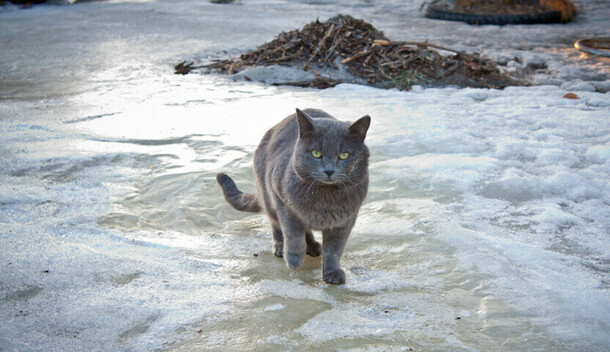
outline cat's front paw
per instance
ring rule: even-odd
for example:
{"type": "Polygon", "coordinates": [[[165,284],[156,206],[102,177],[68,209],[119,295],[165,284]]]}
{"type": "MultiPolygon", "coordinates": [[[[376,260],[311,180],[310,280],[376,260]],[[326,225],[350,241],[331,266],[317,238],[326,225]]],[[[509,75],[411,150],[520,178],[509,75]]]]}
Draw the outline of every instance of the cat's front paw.
{"type": "Polygon", "coordinates": [[[311,242],[308,242],[307,244],[307,248],[306,253],[309,255],[313,257],[317,257],[321,255],[321,245],[319,242],[315,241],[311,242]]]}
{"type": "Polygon", "coordinates": [[[304,259],[304,255],[303,254],[291,253],[285,253],[284,258],[287,265],[290,269],[295,270],[299,268],[303,263],[304,259]]]}
{"type": "Polygon", "coordinates": [[[333,270],[323,271],[323,280],[328,283],[331,284],[336,284],[336,285],[345,283],[346,279],[346,277],[345,272],[341,269],[337,269],[333,270]]]}

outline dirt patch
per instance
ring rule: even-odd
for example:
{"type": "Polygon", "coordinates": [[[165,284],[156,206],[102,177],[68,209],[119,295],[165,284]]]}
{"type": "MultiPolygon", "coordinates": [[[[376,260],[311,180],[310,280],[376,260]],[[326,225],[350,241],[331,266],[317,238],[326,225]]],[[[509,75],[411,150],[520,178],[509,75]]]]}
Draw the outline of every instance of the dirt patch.
{"type": "Polygon", "coordinates": [[[233,74],[249,68],[274,65],[284,65],[314,71],[316,78],[302,81],[278,83],[309,87],[328,88],[340,83],[356,81],[347,79],[338,79],[319,73],[320,68],[335,70],[345,70],[359,81],[375,87],[408,90],[414,85],[430,87],[452,86],[486,88],[502,88],[515,85],[526,85],[523,81],[502,72],[497,64],[476,54],[470,54],[424,42],[391,41],[380,31],[367,22],[343,15],[337,15],[324,22],[315,21],[298,30],[280,33],[274,40],[262,45],[253,51],[243,54],[238,58],[217,61],[209,65],[199,66],[184,62],[176,65],[176,73],[185,74],[194,68],[205,68],[206,72],[214,72],[233,74]]]}

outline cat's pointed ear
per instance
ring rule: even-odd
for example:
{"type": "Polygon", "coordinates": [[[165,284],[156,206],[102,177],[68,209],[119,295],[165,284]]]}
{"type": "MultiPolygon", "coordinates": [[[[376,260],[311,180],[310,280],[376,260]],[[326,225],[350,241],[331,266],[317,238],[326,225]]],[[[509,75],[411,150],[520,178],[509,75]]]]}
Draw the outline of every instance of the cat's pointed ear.
{"type": "Polygon", "coordinates": [[[370,125],[371,119],[369,115],[365,115],[365,116],[359,119],[350,125],[349,130],[350,134],[360,139],[364,140],[366,136],[366,134],[370,125]]]}
{"type": "Polygon", "coordinates": [[[299,109],[297,107],[296,112],[297,120],[299,128],[299,137],[301,138],[305,138],[313,135],[314,131],[313,123],[311,117],[310,117],[299,109]]]}

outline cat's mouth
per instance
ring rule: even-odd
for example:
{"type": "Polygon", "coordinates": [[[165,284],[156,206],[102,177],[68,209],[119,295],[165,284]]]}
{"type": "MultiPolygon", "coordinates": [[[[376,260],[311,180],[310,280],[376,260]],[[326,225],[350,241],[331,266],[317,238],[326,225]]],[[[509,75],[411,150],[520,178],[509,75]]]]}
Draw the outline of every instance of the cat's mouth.
{"type": "Polygon", "coordinates": [[[343,178],[333,176],[316,177],[315,179],[318,183],[326,185],[335,185],[339,184],[343,182],[343,178]]]}

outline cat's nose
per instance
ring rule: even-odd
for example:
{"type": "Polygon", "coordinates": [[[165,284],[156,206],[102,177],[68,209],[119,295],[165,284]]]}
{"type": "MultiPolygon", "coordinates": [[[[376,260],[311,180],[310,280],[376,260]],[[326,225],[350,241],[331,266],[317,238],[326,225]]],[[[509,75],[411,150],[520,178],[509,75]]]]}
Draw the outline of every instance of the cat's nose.
{"type": "Polygon", "coordinates": [[[324,170],[324,173],[327,174],[328,177],[332,177],[331,176],[334,172],[334,170],[331,170],[328,169],[324,170]]]}

